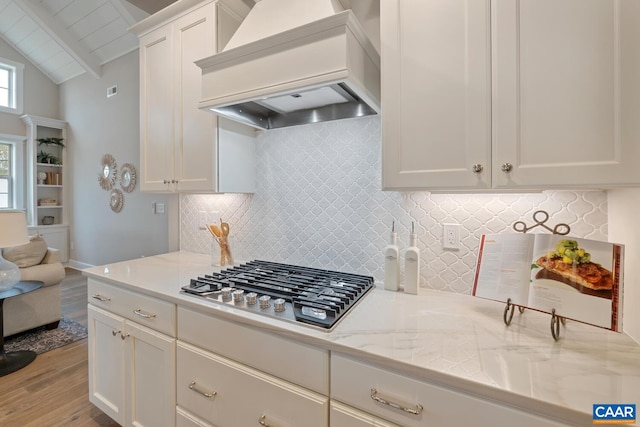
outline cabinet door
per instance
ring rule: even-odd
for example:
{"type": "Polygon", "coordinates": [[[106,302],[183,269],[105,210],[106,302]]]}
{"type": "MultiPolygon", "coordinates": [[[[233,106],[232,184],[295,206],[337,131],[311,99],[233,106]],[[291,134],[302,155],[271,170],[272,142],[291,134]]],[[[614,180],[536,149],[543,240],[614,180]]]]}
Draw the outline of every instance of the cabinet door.
{"type": "Polygon", "coordinates": [[[198,109],[198,103],[202,95],[201,86],[202,70],[193,62],[216,53],[216,42],[215,3],[210,3],[180,18],[173,23],[175,42],[175,87],[178,88],[175,108],[176,144],[175,149],[177,189],[184,191],[215,191],[217,184],[216,166],[218,162],[216,140],[215,136],[217,125],[216,117],[213,113],[198,109]]]}
{"type": "Polygon", "coordinates": [[[494,186],[501,188],[540,186],[594,186],[612,184],[640,183],[640,145],[637,141],[640,129],[637,118],[637,100],[640,96],[640,85],[637,77],[640,70],[640,51],[637,47],[640,7],[637,1],[613,0],[493,0],[492,5],[492,29],[494,36],[493,61],[494,173],[494,186]],[[499,170],[506,163],[513,165],[510,173],[504,173],[499,170]]]}
{"type": "Polygon", "coordinates": [[[488,188],[492,185],[489,163],[491,154],[490,59],[490,0],[390,0],[381,2],[381,59],[383,77],[382,88],[383,189],[422,189],[488,188]],[[476,163],[482,171],[474,173],[476,163]]]}
{"type": "Polygon", "coordinates": [[[175,339],[132,322],[126,321],[126,346],[125,351],[128,362],[126,366],[125,375],[127,379],[126,400],[128,425],[145,426],[149,427],[160,426],[174,426],[176,401],[175,394],[175,339]]]}
{"type": "Polygon", "coordinates": [[[88,354],[89,376],[89,400],[101,410],[118,423],[124,426],[124,399],[125,395],[124,366],[124,342],[121,338],[121,333],[124,329],[124,320],[120,317],[89,305],[88,310],[88,354]]]}
{"type": "Polygon", "coordinates": [[[141,166],[140,187],[142,191],[169,191],[172,187],[166,182],[174,179],[174,94],[175,90],[173,77],[174,73],[172,65],[173,41],[171,30],[171,26],[164,26],[140,38],[140,140],[140,158],[141,166]]]}
{"type": "Polygon", "coordinates": [[[69,261],[69,242],[68,229],[66,226],[60,228],[56,227],[52,228],[41,227],[37,229],[38,234],[42,236],[48,246],[59,250],[60,260],[64,263],[69,261]]]}

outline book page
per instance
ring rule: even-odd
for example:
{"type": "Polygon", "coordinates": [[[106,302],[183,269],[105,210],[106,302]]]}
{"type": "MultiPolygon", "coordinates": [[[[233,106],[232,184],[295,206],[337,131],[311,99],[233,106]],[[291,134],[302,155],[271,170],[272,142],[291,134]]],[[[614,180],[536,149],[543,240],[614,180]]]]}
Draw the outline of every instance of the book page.
{"type": "Polygon", "coordinates": [[[535,235],[519,234],[493,234],[482,236],[480,244],[473,291],[474,296],[506,302],[509,298],[513,304],[526,306],[529,300],[528,296],[531,264],[535,235]]]}
{"type": "Polygon", "coordinates": [[[621,316],[622,259],[623,249],[621,245],[585,239],[554,235],[537,234],[533,252],[528,307],[534,309],[550,313],[554,310],[557,315],[582,322],[618,331],[622,329],[621,316]]]}

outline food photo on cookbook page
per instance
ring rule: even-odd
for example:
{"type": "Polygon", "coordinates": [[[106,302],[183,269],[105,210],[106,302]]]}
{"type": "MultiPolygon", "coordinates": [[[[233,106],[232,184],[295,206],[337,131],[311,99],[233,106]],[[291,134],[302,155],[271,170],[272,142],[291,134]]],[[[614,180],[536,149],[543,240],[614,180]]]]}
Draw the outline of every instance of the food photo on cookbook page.
{"type": "Polygon", "coordinates": [[[622,332],[622,299],[624,246],[613,243],[548,234],[492,234],[481,236],[473,288],[473,295],[557,315],[566,318],[619,332],[622,332]]]}

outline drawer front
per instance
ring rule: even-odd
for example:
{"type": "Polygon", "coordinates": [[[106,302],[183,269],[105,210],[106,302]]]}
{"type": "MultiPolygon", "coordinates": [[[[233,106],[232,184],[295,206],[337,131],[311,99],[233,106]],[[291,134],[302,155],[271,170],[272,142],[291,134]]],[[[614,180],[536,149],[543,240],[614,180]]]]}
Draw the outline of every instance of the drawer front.
{"type": "Polygon", "coordinates": [[[330,406],[330,427],[337,427],[401,427],[400,425],[394,424],[340,403],[335,401],[331,401],[330,406]]]}
{"type": "Polygon", "coordinates": [[[168,335],[172,337],[176,337],[176,308],[175,304],[152,297],[133,292],[90,278],[88,280],[88,302],[93,305],[99,307],[150,328],[168,335]]]}
{"type": "Polygon", "coordinates": [[[401,425],[409,427],[427,426],[434,427],[448,427],[476,425],[502,425],[507,419],[509,424],[521,427],[559,426],[563,425],[531,414],[423,382],[357,361],[339,354],[332,353],[331,364],[331,398],[342,402],[401,425]],[[398,407],[419,413],[415,414],[404,411],[398,407]]]}
{"type": "Polygon", "coordinates": [[[203,421],[189,413],[177,406],[176,415],[176,427],[216,427],[212,425],[203,421]]]}
{"type": "Polygon", "coordinates": [[[328,427],[328,398],[225,358],[202,350],[179,341],[177,353],[177,397],[178,405],[207,422],[220,427],[228,427],[258,425],[261,419],[266,425],[284,427],[328,427]]]}
{"type": "Polygon", "coordinates": [[[178,339],[255,368],[325,395],[329,393],[329,352],[273,334],[267,333],[192,310],[178,307],[178,339]]]}

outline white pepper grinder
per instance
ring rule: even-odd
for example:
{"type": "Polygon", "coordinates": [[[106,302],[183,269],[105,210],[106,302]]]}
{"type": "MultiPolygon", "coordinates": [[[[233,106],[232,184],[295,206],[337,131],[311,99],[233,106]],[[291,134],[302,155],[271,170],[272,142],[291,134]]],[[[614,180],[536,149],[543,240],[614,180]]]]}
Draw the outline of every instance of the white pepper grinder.
{"type": "Polygon", "coordinates": [[[415,227],[414,222],[412,222],[410,238],[410,245],[406,250],[404,255],[405,267],[405,281],[404,292],[410,294],[418,294],[420,275],[420,251],[417,245],[417,236],[415,232],[415,227]]]}

